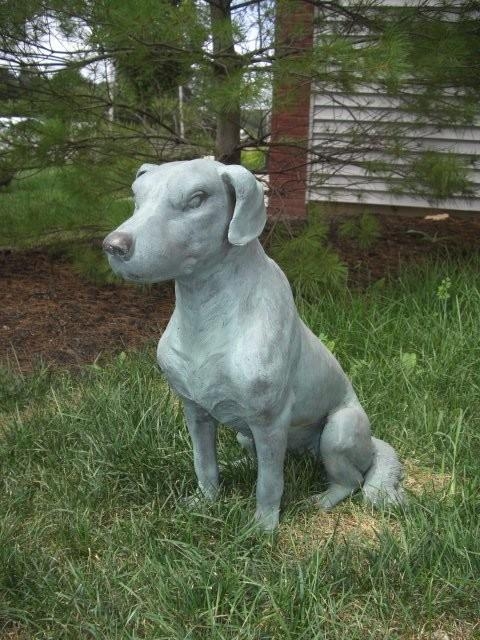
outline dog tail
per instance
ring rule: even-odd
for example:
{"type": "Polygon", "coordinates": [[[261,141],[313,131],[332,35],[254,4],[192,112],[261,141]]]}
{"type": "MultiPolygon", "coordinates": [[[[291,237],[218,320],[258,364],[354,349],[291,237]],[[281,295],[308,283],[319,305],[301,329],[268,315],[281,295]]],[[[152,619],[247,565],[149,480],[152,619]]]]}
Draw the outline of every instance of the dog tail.
{"type": "Polygon", "coordinates": [[[406,500],[405,494],[401,485],[404,475],[403,466],[399,460],[395,451],[391,445],[377,438],[372,438],[375,449],[373,462],[366,474],[362,490],[366,500],[375,506],[392,505],[400,505],[405,504],[406,500]]]}

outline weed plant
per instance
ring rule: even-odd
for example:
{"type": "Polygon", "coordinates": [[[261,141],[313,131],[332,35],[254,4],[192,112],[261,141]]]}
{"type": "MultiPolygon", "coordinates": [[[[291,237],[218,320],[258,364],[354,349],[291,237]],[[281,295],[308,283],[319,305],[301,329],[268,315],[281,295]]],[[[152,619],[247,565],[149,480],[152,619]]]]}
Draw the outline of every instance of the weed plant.
{"type": "Polygon", "coordinates": [[[312,212],[309,217],[308,223],[299,233],[291,234],[286,227],[280,225],[276,228],[269,250],[270,255],[281,267],[287,276],[296,294],[310,300],[314,300],[326,290],[344,290],[347,281],[348,269],[342,262],[337,254],[327,243],[328,226],[319,213],[312,212]]]}
{"type": "Polygon", "coordinates": [[[352,217],[344,221],[339,228],[339,233],[341,237],[348,238],[356,242],[361,249],[368,249],[378,240],[380,233],[380,225],[376,217],[366,211],[360,216],[352,217]]]}
{"type": "Polygon", "coordinates": [[[236,640],[470,638],[478,637],[480,586],[480,423],[479,339],[480,295],[477,260],[461,265],[448,262],[406,272],[399,281],[359,294],[326,294],[316,301],[297,299],[301,314],[317,335],[322,335],[350,376],[371,418],[375,434],[393,443],[407,463],[408,510],[373,512],[356,497],[326,515],[308,505],[307,496],[324,489],[324,479],[308,459],[286,459],[286,487],[281,526],[273,536],[259,534],[253,526],[255,468],[232,464],[240,454],[233,434],[227,429],[220,430],[219,455],[224,467],[223,495],[217,503],[188,510],[179,498],[195,490],[191,448],[179,402],[155,368],[153,344],[145,353],[121,354],[104,363],[85,368],[80,374],[42,369],[30,377],[4,371],[0,425],[0,627],[5,638],[193,639],[236,640]]]}

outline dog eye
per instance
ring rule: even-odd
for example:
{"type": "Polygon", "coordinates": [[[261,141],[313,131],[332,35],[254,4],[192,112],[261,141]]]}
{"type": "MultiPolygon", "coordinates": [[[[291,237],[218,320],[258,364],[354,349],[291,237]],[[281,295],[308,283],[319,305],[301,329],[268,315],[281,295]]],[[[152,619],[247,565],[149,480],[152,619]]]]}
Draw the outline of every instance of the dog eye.
{"type": "Polygon", "coordinates": [[[200,206],[205,200],[207,196],[207,194],[203,192],[197,192],[192,195],[187,204],[188,208],[193,209],[200,207],[200,206]]]}

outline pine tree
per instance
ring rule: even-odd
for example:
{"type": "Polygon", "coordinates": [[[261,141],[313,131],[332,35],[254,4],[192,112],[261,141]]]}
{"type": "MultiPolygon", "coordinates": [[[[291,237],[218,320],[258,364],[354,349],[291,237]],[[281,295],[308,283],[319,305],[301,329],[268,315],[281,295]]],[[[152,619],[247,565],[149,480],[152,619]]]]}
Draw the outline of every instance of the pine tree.
{"type": "MultiPolygon", "coordinates": [[[[241,139],[241,125],[246,111],[267,110],[271,102],[272,83],[292,78],[326,87],[340,87],[346,94],[362,84],[377,85],[388,95],[398,98],[415,123],[434,119],[441,125],[470,124],[478,117],[480,87],[478,1],[421,3],[416,6],[388,8],[370,1],[307,0],[316,5],[316,45],[301,51],[284,43],[275,49],[274,28],[275,7],[295,11],[304,0],[230,0],[127,0],[123,2],[80,0],[70,2],[27,0],[4,0],[0,8],[0,51],[13,93],[0,96],[2,116],[19,115],[26,119],[1,137],[0,161],[4,166],[20,168],[74,162],[90,168],[101,164],[107,172],[120,165],[119,175],[125,175],[126,167],[144,161],[160,162],[173,159],[213,155],[226,162],[239,162],[242,147],[268,148],[268,130],[246,126],[247,131],[241,139]],[[65,43],[77,51],[65,53],[65,43]]],[[[468,193],[471,188],[466,168],[458,158],[430,154],[415,161],[406,156],[402,165],[379,160],[364,164],[371,174],[391,179],[395,188],[409,188],[443,197],[452,193],[468,193]],[[399,187],[397,167],[401,166],[402,181],[399,187]]],[[[351,160],[376,143],[393,158],[401,158],[404,122],[392,127],[379,119],[373,132],[356,122],[341,154],[334,144],[320,152],[312,149],[312,158],[337,165],[351,160]]]]}

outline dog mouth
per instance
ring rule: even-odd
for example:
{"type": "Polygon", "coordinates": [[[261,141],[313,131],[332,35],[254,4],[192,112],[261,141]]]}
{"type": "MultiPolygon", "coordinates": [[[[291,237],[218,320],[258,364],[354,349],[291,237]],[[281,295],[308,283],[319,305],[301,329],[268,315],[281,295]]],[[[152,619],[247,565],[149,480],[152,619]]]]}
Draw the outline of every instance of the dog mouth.
{"type": "Polygon", "coordinates": [[[142,276],[134,272],[125,270],[122,274],[121,274],[124,279],[135,282],[146,282],[145,278],[142,276]]]}
{"type": "Polygon", "coordinates": [[[163,281],[162,279],[157,279],[154,277],[150,277],[130,270],[124,269],[117,275],[121,275],[121,277],[130,282],[133,282],[139,284],[152,284],[163,281]]]}
{"type": "Polygon", "coordinates": [[[119,259],[115,256],[108,255],[108,259],[111,268],[116,275],[128,281],[137,282],[141,282],[145,280],[141,275],[130,269],[126,268],[125,260],[119,259]]]}
{"type": "Polygon", "coordinates": [[[119,277],[128,282],[139,284],[152,284],[165,281],[168,279],[172,279],[172,277],[165,277],[162,275],[157,276],[156,273],[140,272],[134,268],[140,265],[129,264],[129,262],[112,255],[108,255],[108,261],[113,272],[119,277]]]}

